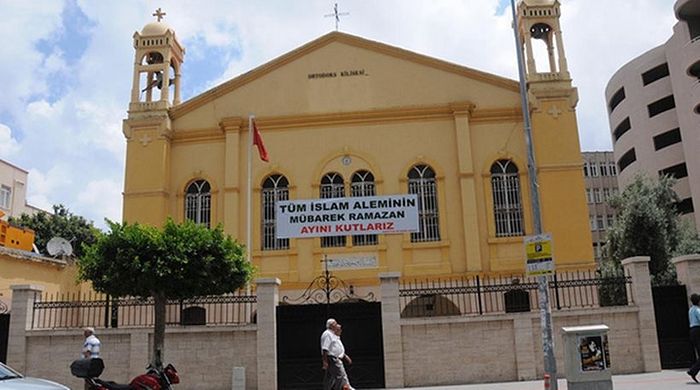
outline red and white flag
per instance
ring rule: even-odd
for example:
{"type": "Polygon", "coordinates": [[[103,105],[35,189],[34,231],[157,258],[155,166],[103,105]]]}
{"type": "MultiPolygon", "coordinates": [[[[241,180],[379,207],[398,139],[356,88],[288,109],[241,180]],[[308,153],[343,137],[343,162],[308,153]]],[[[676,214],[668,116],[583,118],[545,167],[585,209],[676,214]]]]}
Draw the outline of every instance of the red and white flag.
{"type": "Polygon", "coordinates": [[[257,147],[261,161],[269,162],[269,158],[268,153],[265,147],[260,133],[255,123],[254,119],[252,120],[253,128],[253,145],[257,146],[257,147]]]}

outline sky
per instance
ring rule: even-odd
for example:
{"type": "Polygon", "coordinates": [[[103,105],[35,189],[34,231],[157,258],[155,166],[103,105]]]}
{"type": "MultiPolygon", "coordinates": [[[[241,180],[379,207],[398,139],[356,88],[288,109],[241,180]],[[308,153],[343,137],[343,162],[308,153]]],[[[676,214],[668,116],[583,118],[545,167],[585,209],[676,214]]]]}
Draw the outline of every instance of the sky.
{"type": "MultiPolygon", "coordinates": [[[[334,0],[119,0],[0,0],[0,158],[29,171],[27,203],[49,211],[53,204],[62,204],[104,228],[104,217],[120,222],[126,141],[121,131],[130,96],[134,56],[132,34],[155,19],[151,14],[160,6],[166,14],[164,21],[173,28],[187,52],[183,66],[183,101],[256,67],[335,29],[335,19],[324,16],[333,12],[334,0]]],[[[350,13],[339,21],[341,31],[497,75],[518,79],[509,0],[337,0],[339,11],[350,13]]],[[[560,0],[562,33],[570,72],[580,95],[577,111],[582,150],[612,150],[603,89],[612,75],[625,63],[669,39],[676,20],[673,13],[674,0],[560,0]]]]}

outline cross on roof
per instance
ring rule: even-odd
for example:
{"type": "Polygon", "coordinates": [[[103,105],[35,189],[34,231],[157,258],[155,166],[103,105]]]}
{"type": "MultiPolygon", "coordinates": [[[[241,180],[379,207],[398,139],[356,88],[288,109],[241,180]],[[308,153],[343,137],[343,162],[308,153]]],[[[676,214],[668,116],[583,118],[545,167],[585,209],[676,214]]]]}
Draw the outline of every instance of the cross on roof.
{"type": "Polygon", "coordinates": [[[151,15],[157,17],[157,21],[160,22],[166,14],[164,11],[163,13],[160,7],[151,15]]]}
{"type": "Polygon", "coordinates": [[[338,5],[339,4],[335,3],[334,8],[334,12],[330,14],[324,15],[324,17],[334,17],[335,19],[335,30],[338,31],[339,22],[340,20],[340,16],[346,16],[350,14],[347,12],[339,12],[338,9],[338,5]]]}

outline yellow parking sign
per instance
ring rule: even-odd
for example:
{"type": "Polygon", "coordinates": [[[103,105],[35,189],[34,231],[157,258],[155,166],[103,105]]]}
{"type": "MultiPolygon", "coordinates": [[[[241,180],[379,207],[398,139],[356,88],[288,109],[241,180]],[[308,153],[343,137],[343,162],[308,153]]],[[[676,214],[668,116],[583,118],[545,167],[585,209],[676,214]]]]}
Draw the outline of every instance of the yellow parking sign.
{"type": "Polygon", "coordinates": [[[528,276],[553,274],[554,270],[551,233],[542,234],[533,236],[526,236],[524,240],[526,256],[526,272],[528,276]]]}

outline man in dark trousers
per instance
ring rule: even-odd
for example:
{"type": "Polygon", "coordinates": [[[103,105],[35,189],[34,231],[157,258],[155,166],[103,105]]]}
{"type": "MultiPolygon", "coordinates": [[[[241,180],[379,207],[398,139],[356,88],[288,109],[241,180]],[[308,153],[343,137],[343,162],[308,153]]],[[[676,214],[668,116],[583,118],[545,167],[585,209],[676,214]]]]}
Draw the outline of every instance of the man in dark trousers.
{"type": "Polygon", "coordinates": [[[343,344],[340,338],[342,331],[341,325],[334,319],[331,318],[326,321],[326,328],[321,337],[322,364],[325,371],[323,382],[323,390],[352,390],[344,367],[343,360],[345,360],[348,364],[352,364],[352,360],[345,352],[343,344]]]}
{"type": "Polygon", "coordinates": [[[700,371],[700,299],[700,295],[696,294],[692,294],[690,298],[692,305],[689,311],[690,340],[694,348],[696,357],[695,362],[690,368],[688,372],[687,372],[695,382],[698,382],[697,376],[700,371]]]}

